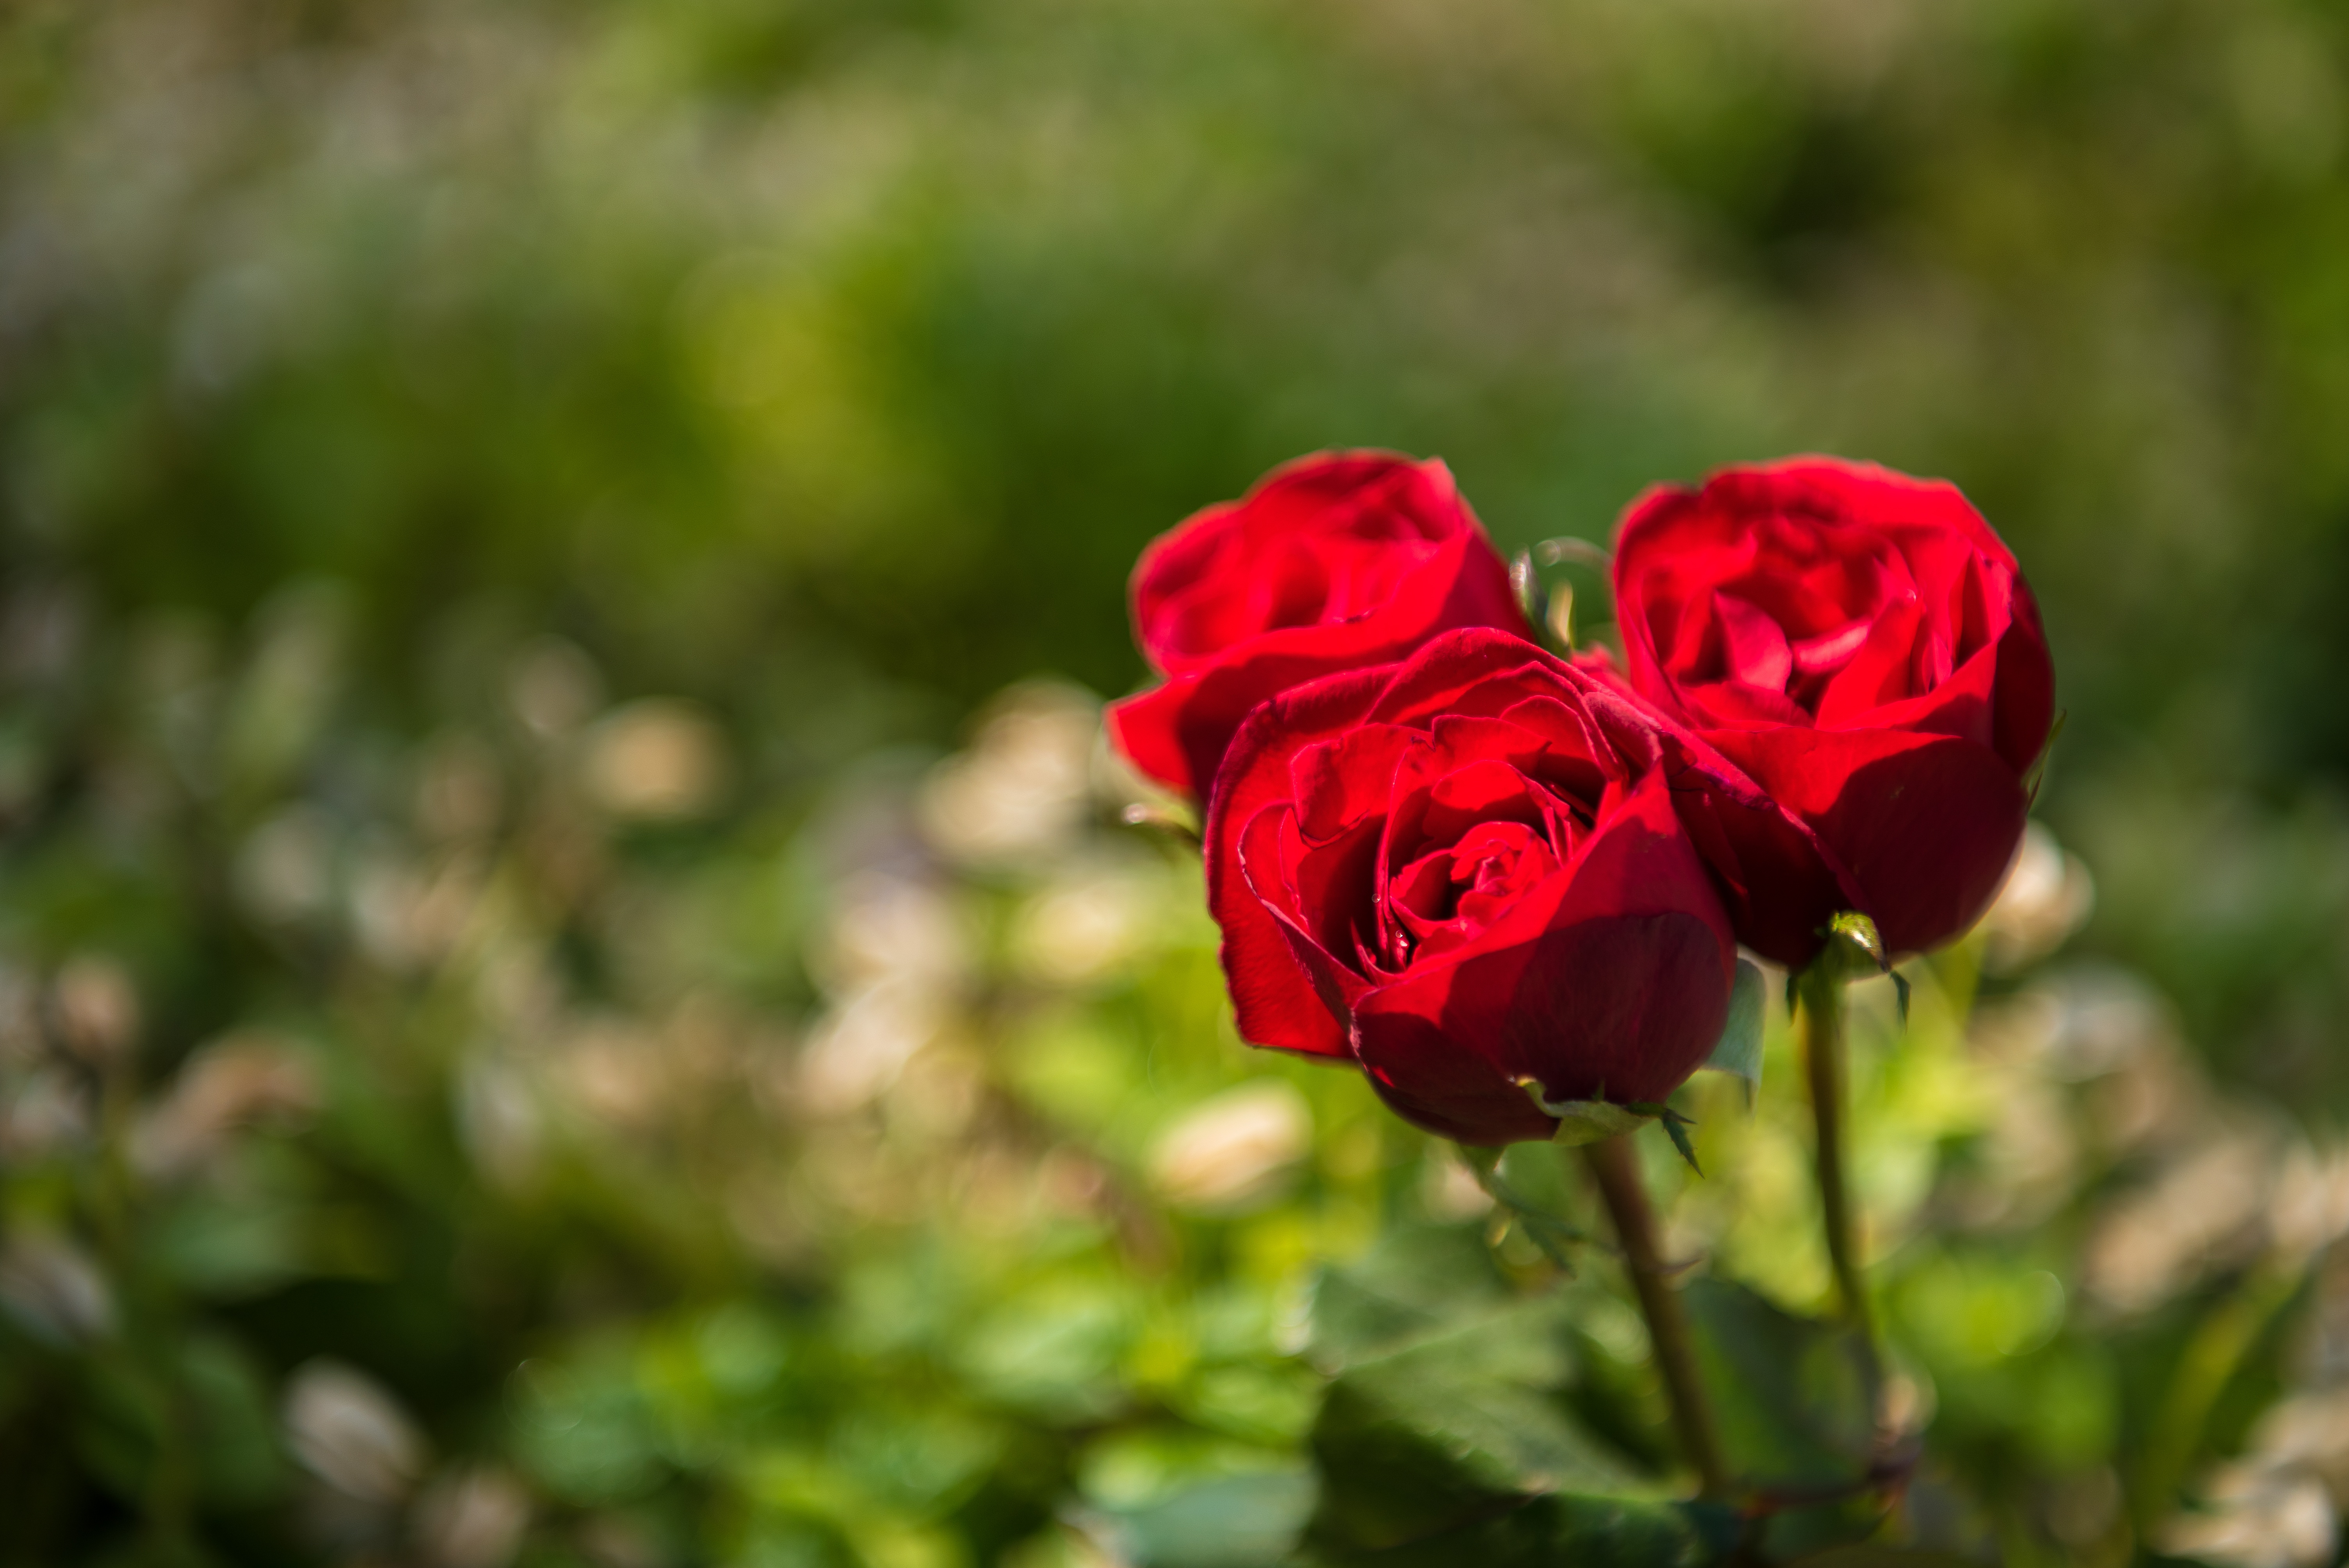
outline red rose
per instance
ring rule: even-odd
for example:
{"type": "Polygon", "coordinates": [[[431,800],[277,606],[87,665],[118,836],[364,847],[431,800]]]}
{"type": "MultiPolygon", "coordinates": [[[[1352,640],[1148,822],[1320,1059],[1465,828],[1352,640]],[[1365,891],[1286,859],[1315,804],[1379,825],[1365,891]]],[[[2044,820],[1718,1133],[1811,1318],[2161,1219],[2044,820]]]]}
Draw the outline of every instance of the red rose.
{"type": "Polygon", "coordinates": [[[1506,570],[1441,461],[1416,462],[1382,452],[1349,452],[1308,457],[1276,470],[1242,500],[1199,511],[1145,549],[1133,577],[1133,612],[1139,643],[1164,684],[1112,706],[1108,724],[1120,748],[1149,776],[1194,796],[1204,794],[1233,735],[1258,703],[1290,686],[1335,672],[1402,658],[1438,631],[1477,624],[1525,631],[1506,570]]]}
{"type": "MultiPolygon", "coordinates": [[[[1924,952],[1966,931],[1993,897],[2019,844],[2028,804],[2023,780],[2048,738],[2054,676],[2036,607],[2012,553],[1954,487],[1859,464],[1814,458],[1715,474],[1700,490],[1659,487],[1632,505],[1619,530],[1613,566],[1617,611],[1633,687],[1694,729],[1814,832],[1853,906],[1870,915],[1891,953],[1924,952]]],[[[1740,937],[1767,957],[1793,965],[1807,962],[1836,908],[1815,873],[1802,886],[1754,888],[1757,919],[1740,937]]]]}
{"type": "Polygon", "coordinates": [[[1431,1131],[1484,1145],[1549,1137],[1556,1126],[1526,1089],[1554,1102],[1606,1097],[1619,1103],[1661,1099],[1706,1057],[1723,1025],[1737,959],[1729,918],[1675,803],[1675,786],[1699,798],[1692,752],[1655,714],[1601,678],[1503,632],[1472,628],[1440,634],[1406,663],[1334,675],[1270,699],[1247,720],[1226,755],[1208,810],[1206,839],[1210,907],[1223,930],[1223,959],[1243,1036],[1255,1044],[1357,1061],[1394,1109],[1431,1131]]]}

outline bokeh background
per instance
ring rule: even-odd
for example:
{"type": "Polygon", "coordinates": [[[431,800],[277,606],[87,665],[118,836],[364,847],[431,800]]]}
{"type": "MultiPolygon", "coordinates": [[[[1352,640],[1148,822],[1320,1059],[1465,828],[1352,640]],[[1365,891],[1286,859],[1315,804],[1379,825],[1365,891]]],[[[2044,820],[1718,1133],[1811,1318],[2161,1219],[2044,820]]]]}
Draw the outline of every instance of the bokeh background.
{"type": "MultiPolygon", "coordinates": [[[[2019,903],[1920,980],[1914,1027],[1876,1002],[1862,1176],[1919,1398],[1938,1403],[1920,1531],[2013,1561],[2331,1562],[2349,1427],[2328,1277],[2349,1032],[2349,14],[2313,0],[613,0],[21,2],[0,13],[0,1562],[1187,1565],[1274,1562],[1313,1507],[1316,1413],[1350,1355],[1313,1316],[1318,1269],[1373,1266],[1380,1237],[1481,1237],[1483,1195],[1346,1078],[1248,1056],[1232,1039],[1182,851],[1116,824],[1130,789],[1098,752],[1094,705],[1139,684],[1122,587],[1145,539],[1302,450],[1370,444],[1444,458],[1503,547],[1607,531],[1640,488],[1732,461],[1822,449],[1957,480],[2015,548],[2043,601],[2068,715],[2019,903]]],[[[1672,1218],[1716,1268],[1797,1309],[1821,1300],[1789,1076],[1777,1056],[1755,1112],[1700,1085],[1708,1171],[1672,1218]]],[[[1519,1228],[1485,1264],[1494,1298],[1572,1299],[1573,1355],[1508,1374],[1585,1412],[1619,1470],[1661,1474],[1661,1408],[1604,1264],[1564,1285],[1519,1228]]]]}

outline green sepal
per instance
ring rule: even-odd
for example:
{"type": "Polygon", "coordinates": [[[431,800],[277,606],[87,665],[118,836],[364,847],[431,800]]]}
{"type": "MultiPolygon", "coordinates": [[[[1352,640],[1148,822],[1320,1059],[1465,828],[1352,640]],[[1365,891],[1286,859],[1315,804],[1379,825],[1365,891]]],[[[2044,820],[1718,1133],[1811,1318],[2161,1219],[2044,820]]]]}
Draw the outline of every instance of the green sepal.
{"type": "Polygon", "coordinates": [[[1538,639],[1547,624],[1547,591],[1537,572],[1531,551],[1520,550],[1513,559],[1510,569],[1511,584],[1518,606],[1528,626],[1538,639]]]}
{"type": "Polygon", "coordinates": [[[1694,1124],[1692,1119],[1663,1104],[1642,1103],[1627,1107],[1651,1116],[1661,1123],[1679,1152],[1694,1174],[1702,1178],[1703,1173],[1698,1161],[1686,1129],[1694,1124]]]}
{"type": "Polygon", "coordinates": [[[1761,968],[1749,960],[1739,958],[1723,1030],[1702,1067],[1730,1074],[1744,1081],[1749,1108],[1761,1077],[1764,1036],[1765,982],[1761,968]]]}
{"type": "Polygon", "coordinates": [[[1184,804],[1171,801],[1158,802],[1135,802],[1125,806],[1120,813],[1120,820],[1126,826],[1151,832],[1180,842],[1195,851],[1203,846],[1203,831],[1195,813],[1184,804]]]}
{"type": "Polygon", "coordinates": [[[1872,918],[1857,911],[1847,911],[1835,915],[1827,928],[1831,938],[1838,938],[1872,962],[1879,972],[1889,967],[1889,956],[1881,936],[1872,918]]]}
{"type": "Polygon", "coordinates": [[[1549,1261],[1569,1276],[1575,1272],[1568,1249],[1588,1241],[1584,1233],[1523,1196],[1499,1172],[1503,1149],[1455,1144],[1481,1190],[1522,1229],[1549,1261]]]}
{"type": "Polygon", "coordinates": [[[1819,933],[1825,939],[1825,944],[1804,975],[1837,983],[1890,972],[1890,955],[1872,917],[1855,910],[1837,913],[1819,933]]]}
{"type": "Polygon", "coordinates": [[[2028,802],[2034,805],[2052,752],[2066,724],[2068,709],[2057,711],[2041,751],[2024,774],[2023,784],[2028,802]]]}
{"type": "Polygon", "coordinates": [[[1481,1185],[1493,1177],[1503,1152],[1503,1148],[1455,1143],[1455,1148],[1481,1185]]]}
{"type": "Polygon", "coordinates": [[[1596,542],[1575,536],[1560,536],[1543,541],[1534,548],[1534,553],[1542,564],[1554,566],[1571,562],[1583,565],[1601,573],[1609,573],[1611,569],[1612,552],[1596,542]]]}
{"type": "Polygon", "coordinates": [[[1551,1140],[1563,1147],[1578,1147],[1636,1130],[1651,1118],[1651,1114],[1623,1104],[1599,1099],[1552,1103],[1542,1097],[1537,1084],[1528,1086],[1528,1092],[1545,1113],[1557,1119],[1558,1126],[1551,1140]]]}
{"type": "Polygon", "coordinates": [[[1551,1140],[1561,1147],[1579,1147],[1635,1131],[1651,1121],[1661,1121],[1682,1156],[1700,1177],[1702,1173],[1684,1129],[1692,1122],[1682,1113],[1659,1102],[1614,1102],[1600,1099],[1554,1103],[1544,1097],[1538,1081],[1527,1078],[1519,1082],[1542,1112],[1558,1119],[1551,1140]]]}
{"type": "Polygon", "coordinates": [[[1911,985],[1908,978],[1896,969],[1887,971],[1895,989],[1898,1016],[1901,1026],[1904,1029],[1909,1022],[1910,1007],[1911,985]]]}

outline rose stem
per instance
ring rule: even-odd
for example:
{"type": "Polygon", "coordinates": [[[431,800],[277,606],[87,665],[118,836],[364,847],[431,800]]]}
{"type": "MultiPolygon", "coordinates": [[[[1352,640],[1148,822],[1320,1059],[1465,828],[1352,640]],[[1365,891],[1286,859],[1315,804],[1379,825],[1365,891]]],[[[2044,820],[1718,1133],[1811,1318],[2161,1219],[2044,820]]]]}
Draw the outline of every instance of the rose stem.
{"type": "Polygon", "coordinates": [[[1844,983],[1824,961],[1805,972],[1799,982],[1803,1026],[1801,1040],[1816,1129],[1816,1164],[1826,1243],[1845,1319],[1861,1340],[1870,1410],[1878,1410],[1881,1373],[1871,1311],[1855,1253],[1852,1204],[1845,1164],[1844,1130],[1847,1071],[1844,983]]]}
{"type": "Polygon", "coordinates": [[[1720,1498],[1732,1490],[1712,1410],[1698,1377],[1692,1337],[1682,1305],[1659,1251],[1655,1222],[1629,1135],[1619,1135],[1584,1146],[1585,1158],[1608,1212],[1649,1329],[1683,1455],[1698,1472],[1702,1496],[1720,1498]]]}

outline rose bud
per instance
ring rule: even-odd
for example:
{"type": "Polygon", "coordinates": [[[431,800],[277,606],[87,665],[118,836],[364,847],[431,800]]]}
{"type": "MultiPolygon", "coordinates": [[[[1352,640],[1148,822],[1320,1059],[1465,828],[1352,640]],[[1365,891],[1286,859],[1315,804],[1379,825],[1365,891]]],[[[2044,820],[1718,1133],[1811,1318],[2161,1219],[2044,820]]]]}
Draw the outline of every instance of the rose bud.
{"type": "Polygon", "coordinates": [[[1612,561],[1617,612],[1633,688],[1693,729],[1815,833],[1834,874],[1754,884],[1739,937],[1771,960],[1800,966],[1817,952],[1838,883],[1895,955],[1926,951],[1966,931],[1995,896],[2022,838],[2028,802],[2023,780],[2050,736],[2054,675],[2037,609],[2011,552],[1953,486],[1829,459],[1811,458],[1717,473],[1699,490],[1657,488],[1629,509],[1612,561]]]}
{"type": "Polygon", "coordinates": [[[1143,772],[1195,798],[1206,792],[1234,734],[1256,705],[1285,689],[1330,673],[1403,658],[1438,631],[1481,624],[1526,631],[1506,567],[1442,463],[1376,452],[1344,452],[1308,457],[1277,469],[1239,501],[1209,507],[1152,542],[1137,564],[1131,586],[1138,644],[1164,683],[1111,707],[1107,718],[1114,742],[1143,772]]]}
{"type": "Polygon", "coordinates": [[[1537,1101],[1661,1101],[1706,1058],[1723,1027],[1737,959],[1728,914],[1676,807],[1675,788],[1703,799],[1706,765],[1656,714],[1601,677],[1503,632],[1469,628],[1440,634],[1407,662],[1331,676],[1267,701],[1238,732],[1219,773],[1205,828],[1208,892],[1241,1035],[1254,1044],[1357,1062],[1394,1110],[1433,1132],[1483,1145],[1551,1137],[1557,1122],[1537,1101]]]}

